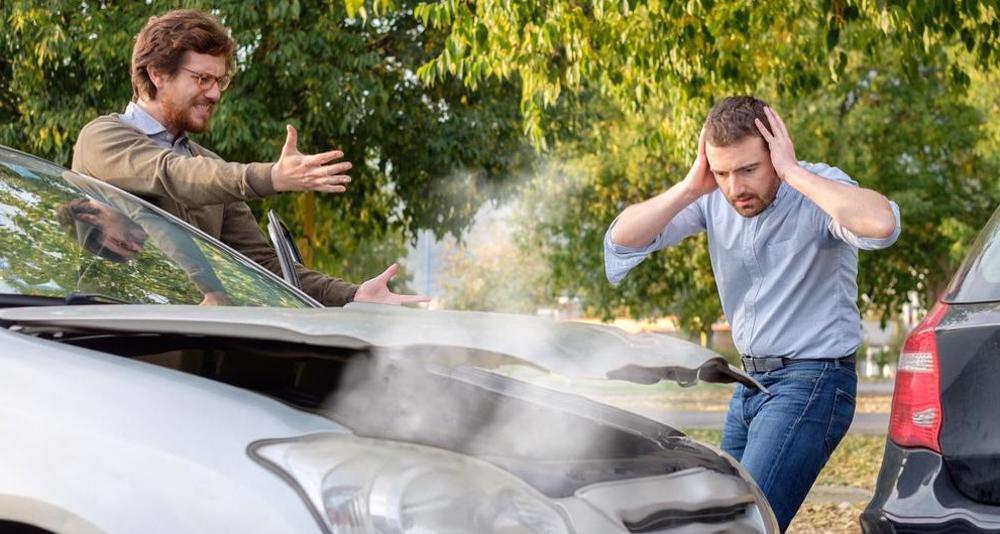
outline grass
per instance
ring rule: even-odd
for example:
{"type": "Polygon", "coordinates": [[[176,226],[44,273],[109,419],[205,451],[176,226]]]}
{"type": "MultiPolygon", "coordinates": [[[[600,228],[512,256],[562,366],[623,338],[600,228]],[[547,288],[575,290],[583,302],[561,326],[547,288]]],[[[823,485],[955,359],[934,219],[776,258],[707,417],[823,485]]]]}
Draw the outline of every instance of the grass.
{"type": "Polygon", "coordinates": [[[790,525],[787,534],[856,534],[860,531],[859,517],[867,503],[854,503],[820,504],[807,503],[802,506],[790,525]]]}
{"type": "Polygon", "coordinates": [[[817,480],[817,484],[823,485],[846,486],[861,488],[873,491],[878,473],[885,445],[885,435],[855,434],[847,434],[833,454],[817,480]]]}

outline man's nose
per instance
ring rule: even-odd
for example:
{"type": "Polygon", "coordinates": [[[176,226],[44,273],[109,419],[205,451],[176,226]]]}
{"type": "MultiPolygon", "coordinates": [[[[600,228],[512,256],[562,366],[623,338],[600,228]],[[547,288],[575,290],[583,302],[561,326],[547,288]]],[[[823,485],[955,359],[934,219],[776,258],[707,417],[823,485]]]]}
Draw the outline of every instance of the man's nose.
{"type": "Polygon", "coordinates": [[[729,189],[730,197],[737,197],[742,194],[745,190],[745,185],[742,181],[735,177],[731,177],[729,183],[729,189]]]}
{"type": "Polygon", "coordinates": [[[213,104],[218,101],[221,97],[222,92],[218,81],[214,81],[209,89],[204,94],[205,98],[209,99],[213,104]]]}

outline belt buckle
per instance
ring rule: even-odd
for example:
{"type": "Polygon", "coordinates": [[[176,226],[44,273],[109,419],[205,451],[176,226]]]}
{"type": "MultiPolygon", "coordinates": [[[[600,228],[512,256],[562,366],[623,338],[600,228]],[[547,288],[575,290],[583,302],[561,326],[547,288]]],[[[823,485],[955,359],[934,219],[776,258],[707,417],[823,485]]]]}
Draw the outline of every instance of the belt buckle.
{"type": "Polygon", "coordinates": [[[785,366],[782,358],[778,357],[774,357],[772,358],[765,358],[761,360],[763,363],[766,372],[773,371],[781,369],[785,366]]]}
{"type": "Polygon", "coordinates": [[[741,360],[745,371],[750,372],[768,372],[780,369],[784,367],[783,359],[779,357],[757,358],[742,355],[741,360]]]}

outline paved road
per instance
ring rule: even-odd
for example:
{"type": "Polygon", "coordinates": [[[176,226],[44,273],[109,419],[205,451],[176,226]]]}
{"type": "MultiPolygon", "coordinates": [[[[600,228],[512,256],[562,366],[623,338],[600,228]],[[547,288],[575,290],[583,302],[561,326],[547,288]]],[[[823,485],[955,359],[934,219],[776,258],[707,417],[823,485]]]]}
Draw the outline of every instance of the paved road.
{"type": "Polygon", "coordinates": [[[891,381],[879,380],[881,381],[872,381],[862,380],[858,382],[857,392],[859,396],[868,395],[876,395],[885,394],[890,395],[893,393],[894,383],[891,381]]]}
{"type": "MultiPolygon", "coordinates": [[[[718,411],[713,412],[701,411],[682,411],[647,409],[640,409],[635,411],[647,417],[679,429],[689,428],[722,430],[725,421],[726,413],[718,411]]],[[[855,433],[883,434],[888,430],[889,414],[863,414],[857,413],[848,432],[855,433]]]]}

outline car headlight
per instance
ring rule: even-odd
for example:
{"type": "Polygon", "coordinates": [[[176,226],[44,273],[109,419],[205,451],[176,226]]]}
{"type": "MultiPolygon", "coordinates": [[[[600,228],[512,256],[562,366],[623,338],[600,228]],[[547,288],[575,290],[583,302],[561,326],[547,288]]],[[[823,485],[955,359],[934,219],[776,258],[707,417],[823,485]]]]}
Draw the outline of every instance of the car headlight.
{"type": "Polygon", "coordinates": [[[255,443],[250,448],[251,457],[290,480],[310,505],[325,529],[332,534],[360,533],[407,534],[466,532],[506,534],[569,534],[571,530],[562,515],[545,497],[513,475],[480,460],[430,447],[337,434],[322,434],[286,440],[268,440],[255,443]]]}

